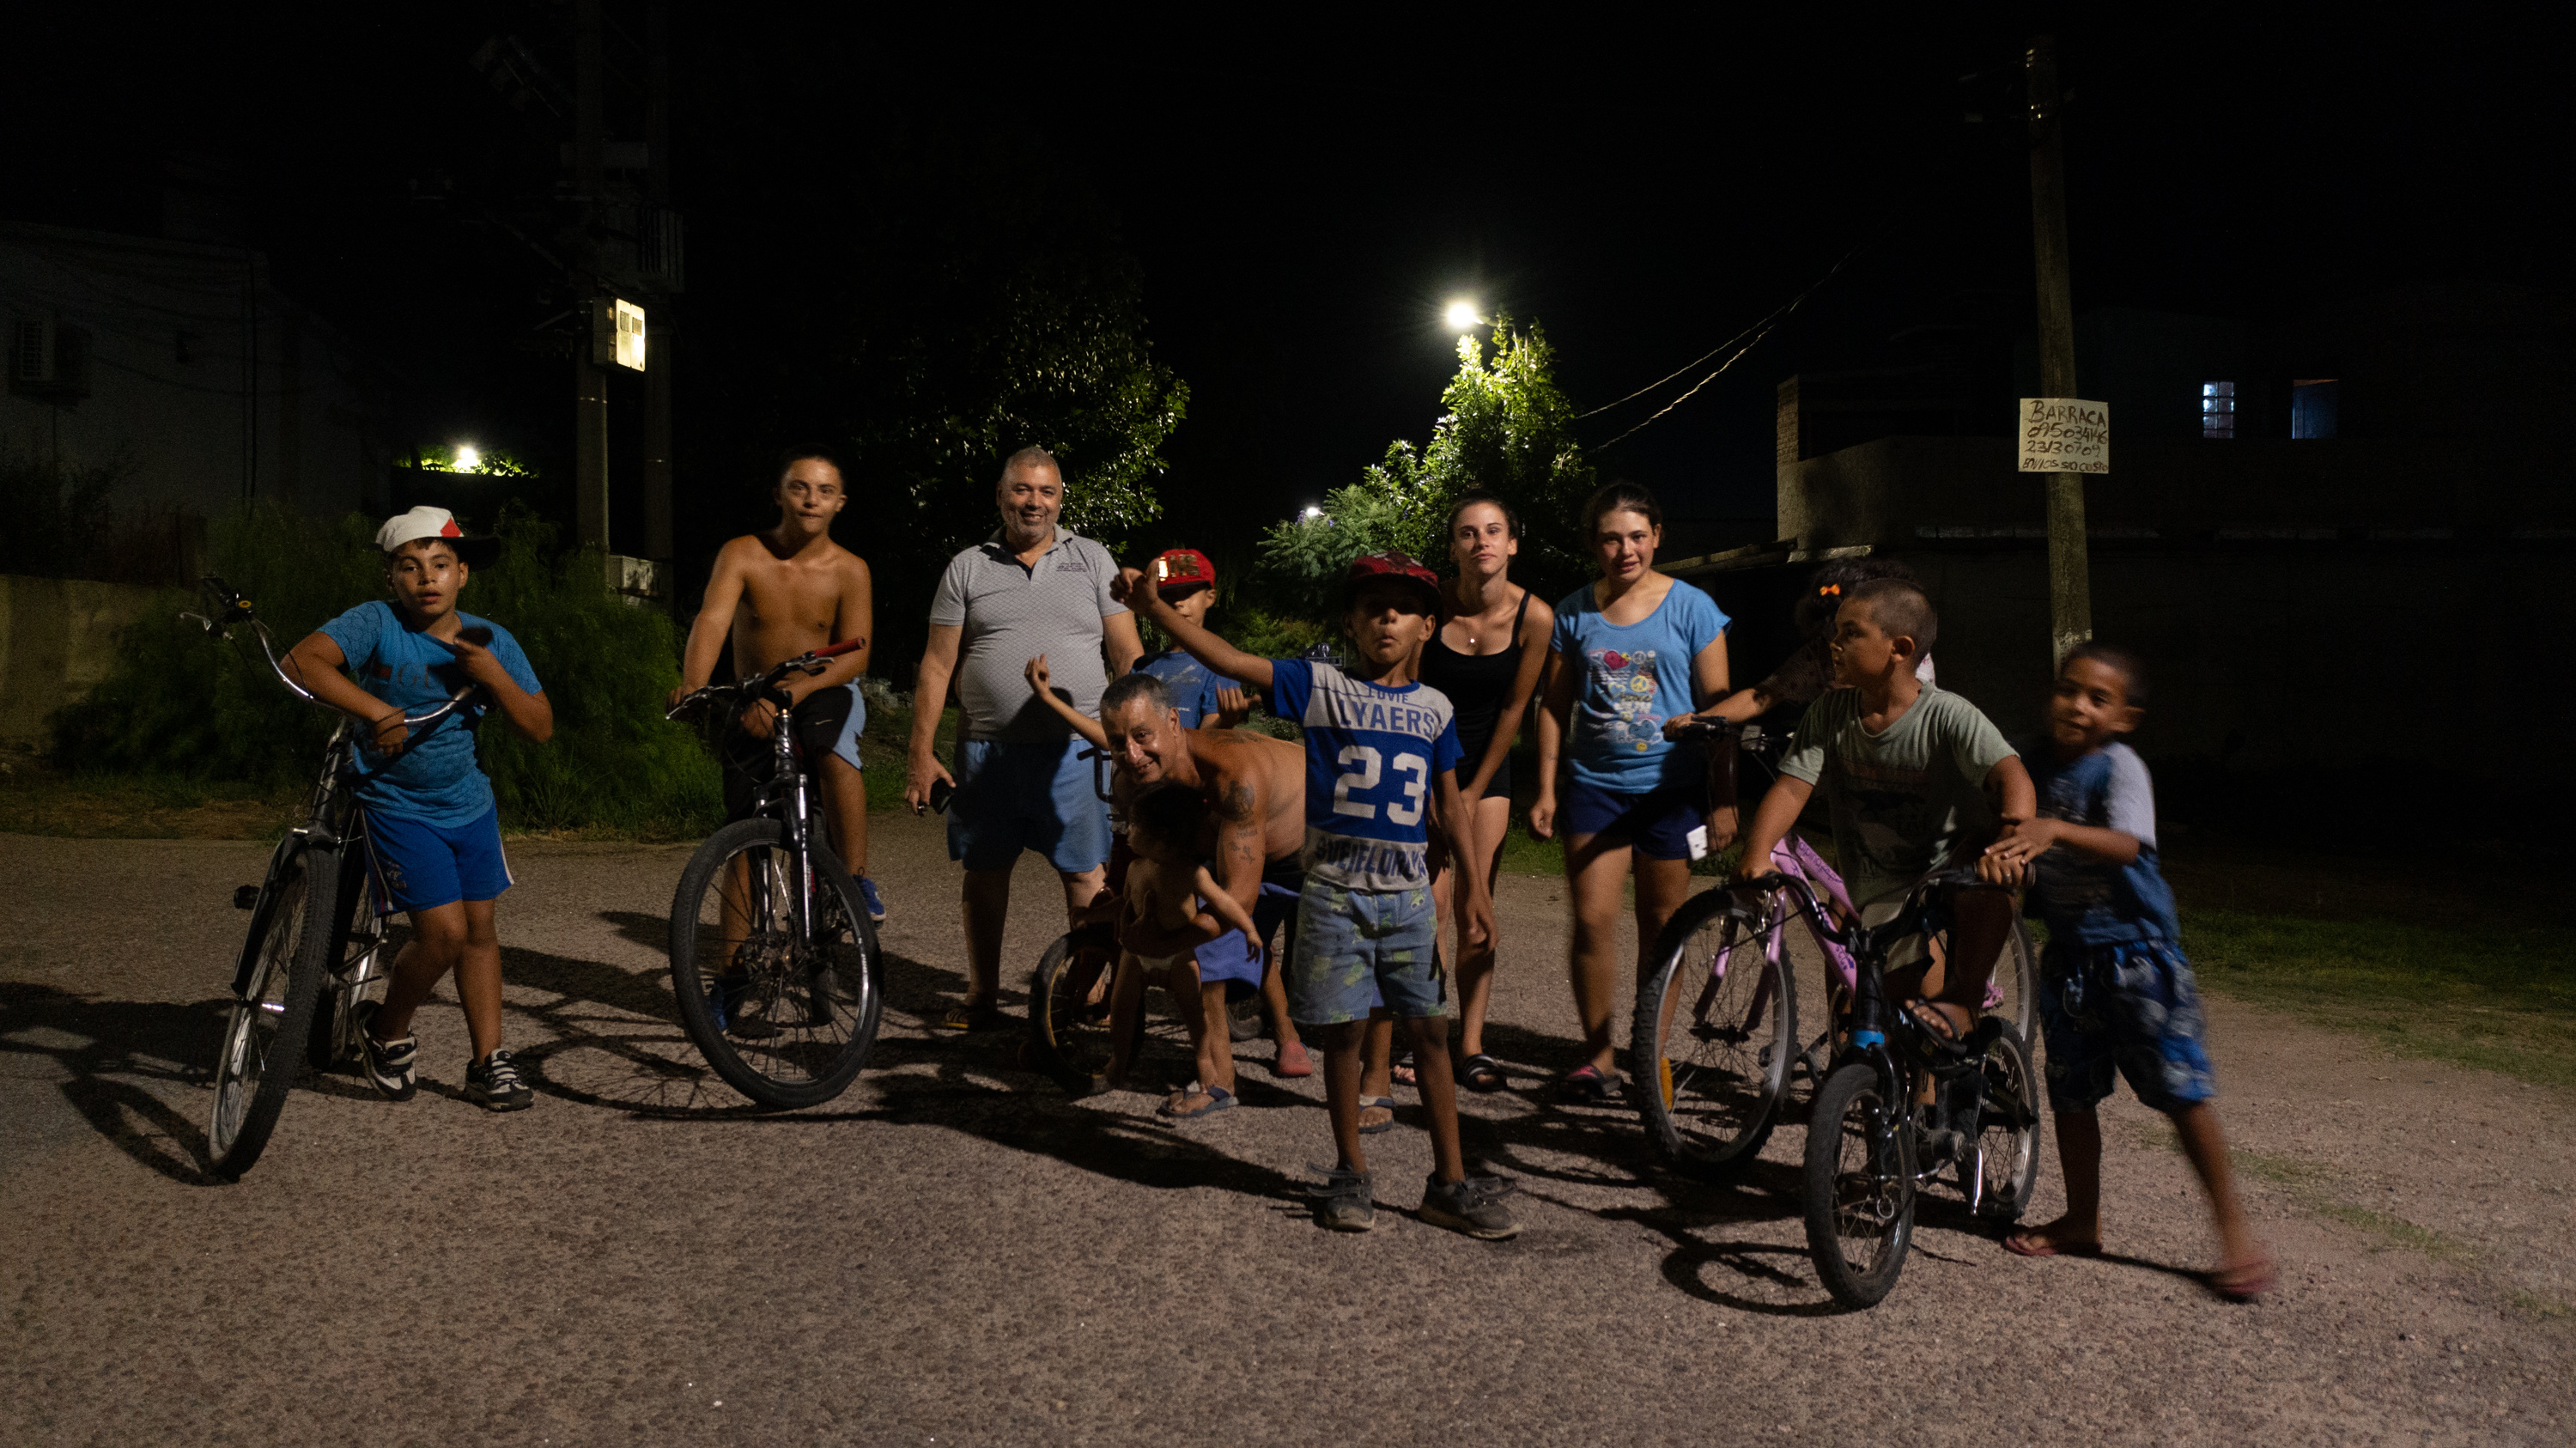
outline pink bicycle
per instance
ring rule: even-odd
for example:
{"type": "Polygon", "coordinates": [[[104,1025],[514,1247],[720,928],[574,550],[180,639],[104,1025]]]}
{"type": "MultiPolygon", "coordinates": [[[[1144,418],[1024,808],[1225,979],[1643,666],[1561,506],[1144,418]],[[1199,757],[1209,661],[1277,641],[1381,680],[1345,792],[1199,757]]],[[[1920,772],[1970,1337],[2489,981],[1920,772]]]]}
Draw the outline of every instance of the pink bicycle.
{"type": "MultiPolygon", "coordinates": [[[[1846,1013],[1857,981],[1854,954],[1774,891],[1749,899],[1719,887],[1692,896],[1667,923],[1639,979],[1632,1033],[1633,1079],[1650,1142],[1660,1160],[1687,1175],[1722,1178],[1758,1157],[1780,1116],[1801,1067],[1813,1092],[1833,1059],[1833,1023],[1846,1013]],[[1800,976],[1812,998],[1824,1002],[1823,1027],[1800,1049],[1800,976]],[[1788,924],[1801,920],[1816,950],[1804,960],[1790,948],[1788,924]]],[[[1984,997],[1987,1014],[2002,1018],[2023,1041],[2033,1039],[2037,998],[2036,956],[2025,929],[2017,920],[1984,997]]],[[[1692,729],[1708,752],[1712,798],[1733,798],[1737,749],[1773,770],[1783,742],[1758,728],[1710,724],[1692,729]]],[[[1794,834],[1772,851],[1774,868],[1804,883],[1815,900],[1847,926],[1860,917],[1838,873],[1811,845],[1794,834]]],[[[1946,959],[1947,938],[1935,935],[1926,946],[1946,959]]]]}

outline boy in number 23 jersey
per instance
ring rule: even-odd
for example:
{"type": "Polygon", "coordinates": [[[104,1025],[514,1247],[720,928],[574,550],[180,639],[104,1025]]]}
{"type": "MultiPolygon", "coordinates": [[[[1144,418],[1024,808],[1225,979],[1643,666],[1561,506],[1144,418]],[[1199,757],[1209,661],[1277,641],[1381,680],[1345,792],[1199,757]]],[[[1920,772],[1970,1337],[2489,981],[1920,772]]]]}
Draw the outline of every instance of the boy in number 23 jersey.
{"type": "MultiPolygon", "coordinates": [[[[1380,1002],[1412,1030],[1435,1161],[1422,1206],[1423,1220],[1477,1237],[1502,1238],[1518,1232],[1501,1178],[1465,1175],[1448,1052],[1427,844],[1434,828],[1455,858],[1467,858],[1460,832],[1465,810],[1454,771],[1462,756],[1449,699],[1412,678],[1413,663],[1436,627],[1442,603],[1435,575],[1404,555],[1380,554],[1354,560],[1344,578],[1345,624],[1356,647],[1351,672],[1304,660],[1259,658],[1242,652],[1181,615],[1128,570],[1119,593],[1210,669],[1270,692],[1276,714],[1300,724],[1307,754],[1305,875],[1294,952],[1285,972],[1291,1014],[1325,1049],[1328,1105],[1340,1160],[1313,1192],[1318,1223],[1333,1230],[1366,1231],[1374,1222],[1373,1185],[1359,1133],[1361,1057],[1367,1019],[1380,1002]]],[[[1492,936],[1491,899],[1472,871],[1460,880],[1461,941],[1469,946],[1492,936]]]]}

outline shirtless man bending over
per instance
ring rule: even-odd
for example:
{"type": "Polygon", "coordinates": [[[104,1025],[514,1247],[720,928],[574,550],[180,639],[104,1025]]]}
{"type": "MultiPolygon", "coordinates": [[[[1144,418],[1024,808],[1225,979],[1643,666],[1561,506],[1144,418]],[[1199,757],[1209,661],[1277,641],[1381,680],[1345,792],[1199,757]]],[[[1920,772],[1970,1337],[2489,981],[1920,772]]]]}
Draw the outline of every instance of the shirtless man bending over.
{"type": "MultiPolygon", "coordinates": [[[[841,470],[829,453],[808,449],[788,453],[772,492],[781,514],[772,529],[733,539],[721,549],[686,646],[681,686],[671,694],[672,702],[707,683],[729,639],[735,677],[753,678],[787,659],[832,643],[858,639],[860,647],[831,659],[819,675],[792,674],[780,687],[793,701],[791,720],[808,760],[818,760],[822,799],[833,848],[850,871],[873,919],[886,918],[881,898],[867,871],[866,799],[857,742],[866,717],[856,682],[867,670],[872,622],[872,582],[866,562],[831,541],[829,528],[848,500],[841,470]]],[[[723,747],[728,818],[746,818],[773,762],[767,746],[776,725],[774,705],[759,703],[744,712],[741,733],[729,735],[723,747]]]]}
{"type": "MultiPolygon", "coordinates": [[[[1296,903],[1303,884],[1305,758],[1299,745],[1238,729],[1185,729],[1161,679],[1137,672],[1114,679],[1102,696],[1100,721],[1081,719],[1051,687],[1042,655],[1027,668],[1032,686],[1087,736],[1098,730],[1117,765],[1112,788],[1120,803],[1161,782],[1177,782],[1198,791],[1207,803],[1208,832],[1199,847],[1214,876],[1266,934],[1286,923],[1282,952],[1293,946],[1296,903]]],[[[1165,985],[1175,1002],[1200,999],[1198,1017],[1182,1012],[1198,1054],[1198,1082],[1165,1102],[1163,1114],[1187,1120],[1232,1107],[1235,1101],[1235,1072],[1226,1020],[1227,996],[1260,991],[1277,1028],[1276,1075],[1305,1077],[1313,1069],[1289,1015],[1276,955],[1265,959],[1263,945],[1203,914],[1193,926],[1163,929],[1151,921],[1127,921],[1119,941],[1122,951],[1143,958],[1181,956],[1174,969],[1194,975],[1165,985]]],[[[1109,919],[1117,901],[1103,894],[1085,914],[1109,919]]]]}

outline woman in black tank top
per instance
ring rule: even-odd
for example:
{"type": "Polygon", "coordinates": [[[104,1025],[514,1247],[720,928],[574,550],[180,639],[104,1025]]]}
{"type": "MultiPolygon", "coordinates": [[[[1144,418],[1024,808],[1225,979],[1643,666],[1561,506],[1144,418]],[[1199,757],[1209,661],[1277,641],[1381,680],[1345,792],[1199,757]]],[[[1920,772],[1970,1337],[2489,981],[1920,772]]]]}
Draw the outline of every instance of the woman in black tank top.
{"type": "MultiPolygon", "coordinates": [[[[1555,620],[1551,608],[1508,580],[1509,559],[1518,552],[1520,522],[1498,498],[1475,489],[1459,498],[1449,515],[1447,538],[1459,575],[1443,585],[1451,617],[1423,648],[1418,677],[1450,698],[1464,755],[1457,780],[1468,807],[1465,835],[1473,858],[1445,863],[1433,879],[1440,919],[1450,925],[1452,867],[1480,870],[1491,887],[1510,817],[1512,780],[1510,751],[1537,687],[1555,620]]],[[[1459,1080],[1473,1090],[1493,1092],[1505,1083],[1500,1065],[1483,1051],[1482,1036],[1496,958],[1494,940],[1464,953],[1451,930],[1451,960],[1455,961],[1461,1021],[1459,1080]]]]}

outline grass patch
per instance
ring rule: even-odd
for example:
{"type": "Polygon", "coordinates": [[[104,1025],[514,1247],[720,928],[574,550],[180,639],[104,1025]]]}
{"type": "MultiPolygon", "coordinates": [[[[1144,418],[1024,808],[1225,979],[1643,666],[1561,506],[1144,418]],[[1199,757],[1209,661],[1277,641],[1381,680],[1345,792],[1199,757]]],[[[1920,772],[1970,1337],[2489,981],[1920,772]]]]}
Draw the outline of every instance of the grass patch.
{"type": "Polygon", "coordinates": [[[2464,904],[2441,923],[2391,919],[2325,919],[2228,909],[2183,911],[2185,945],[2205,985],[2234,997],[2299,1013],[2322,1023],[2367,1033],[2402,1055],[2471,1066],[2562,1089],[2576,1089],[2576,949],[2563,931],[2515,920],[2481,918],[2464,904]]]}
{"type": "MultiPolygon", "coordinates": [[[[2317,1162],[2232,1146],[2229,1154],[2237,1174],[2275,1188],[2309,1214],[2338,1223],[2376,1241],[2376,1250],[2403,1249],[2440,1261],[2475,1263],[2482,1259],[2481,1251],[2467,1242],[2394,1215],[2354,1205],[2335,1195],[2335,1173],[2317,1162]]],[[[2144,1145],[2182,1156],[2181,1142],[2171,1125],[2161,1120],[2140,1125],[2139,1134],[2144,1145]]]]}
{"type": "Polygon", "coordinates": [[[170,775],[63,774],[32,761],[13,761],[0,768],[0,832],[71,838],[169,838],[275,840],[300,817],[307,799],[303,787],[264,788],[247,782],[202,780],[170,775]]]}

